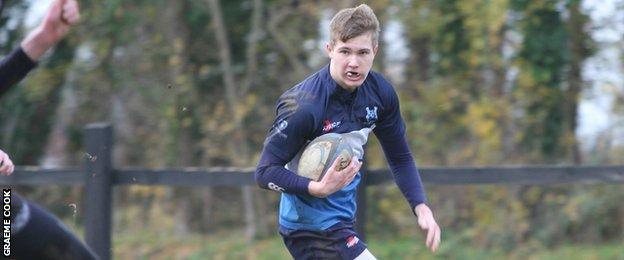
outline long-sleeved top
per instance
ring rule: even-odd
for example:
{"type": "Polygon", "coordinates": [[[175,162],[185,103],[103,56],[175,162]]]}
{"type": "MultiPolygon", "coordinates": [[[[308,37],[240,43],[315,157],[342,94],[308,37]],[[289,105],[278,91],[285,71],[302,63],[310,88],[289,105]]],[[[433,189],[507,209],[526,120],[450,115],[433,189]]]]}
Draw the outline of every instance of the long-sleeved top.
{"type": "Polygon", "coordinates": [[[25,77],[32,69],[36,67],[36,63],[29,58],[21,48],[17,48],[14,50],[0,61],[0,97],[4,95],[10,88],[25,77]]]}
{"type": "Polygon", "coordinates": [[[371,71],[362,85],[353,92],[348,92],[337,84],[330,75],[329,66],[325,67],[284,93],[277,102],[277,115],[273,125],[267,136],[255,176],[260,187],[281,192],[279,224],[284,228],[299,230],[325,230],[339,223],[349,225],[354,222],[356,206],[355,202],[356,188],[361,179],[361,173],[357,174],[352,182],[337,192],[325,198],[318,198],[307,193],[310,180],[295,173],[296,167],[284,167],[291,166],[301,153],[307,142],[327,133],[345,134],[364,129],[363,133],[369,133],[371,128],[380,142],[397,184],[412,208],[426,200],[419,174],[406,140],[405,124],[400,114],[398,97],[391,84],[378,73],[371,71]]]}

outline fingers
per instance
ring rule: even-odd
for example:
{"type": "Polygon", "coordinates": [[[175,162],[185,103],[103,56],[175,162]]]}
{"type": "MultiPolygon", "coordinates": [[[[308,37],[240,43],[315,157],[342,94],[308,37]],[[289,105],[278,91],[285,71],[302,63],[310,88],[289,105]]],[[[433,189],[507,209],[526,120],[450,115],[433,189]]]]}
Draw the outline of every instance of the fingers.
{"type": "Polygon", "coordinates": [[[316,187],[318,184],[313,184],[311,190],[323,190],[322,194],[319,192],[317,197],[324,197],[330,195],[346,186],[347,185],[352,182],[361,167],[362,163],[355,157],[353,157],[350,163],[347,167],[342,170],[338,171],[336,169],[339,165],[341,161],[341,158],[338,158],[334,161],[320,181],[321,188],[316,187]]]}
{"type": "Polygon", "coordinates": [[[421,228],[422,229],[427,231],[427,233],[425,241],[425,245],[434,253],[439,247],[441,239],[441,232],[440,228],[436,222],[430,209],[423,203],[415,207],[414,211],[418,218],[418,223],[421,228]]]}
{"type": "Polygon", "coordinates": [[[62,14],[63,7],[65,4],[66,0],[57,0],[52,2],[48,10],[45,20],[48,21],[52,21],[57,20],[60,16],[62,20],[62,18],[61,14],[62,14]]]}
{"type": "Polygon", "coordinates": [[[0,173],[4,175],[11,175],[11,174],[15,168],[12,161],[8,159],[5,161],[3,161],[3,163],[1,167],[0,168],[0,173]]]}
{"type": "Polygon", "coordinates": [[[435,220],[430,219],[432,220],[425,220],[423,225],[422,225],[419,220],[419,223],[424,230],[427,230],[427,234],[425,242],[426,247],[428,247],[432,252],[436,252],[439,247],[441,234],[441,231],[435,220]]]}
{"type": "Polygon", "coordinates": [[[80,17],[79,9],[78,4],[76,0],[66,0],[68,1],[64,1],[64,3],[62,6],[62,14],[61,18],[63,22],[69,25],[73,25],[77,23],[79,21],[80,17]]]}
{"type": "Polygon", "coordinates": [[[14,167],[13,162],[12,162],[7,154],[0,150],[0,173],[4,175],[9,175],[14,171],[14,167]]]}
{"type": "Polygon", "coordinates": [[[359,162],[358,158],[354,156],[354,157],[351,158],[351,160],[350,164],[346,168],[341,171],[341,173],[346,174],[347,178],[345,179],[346,183],[350,183],[355,177],[359,171],[363,163],[359,162]]]}
{"type": "Polygon", "coordinates": [[[349,165],[344,169],[340,172],[344,172],[354,174],[358,172],[361,167],[362,163],[360,162],[356,156],[352,157],[349,165]]]}
{"type": "Polygon", "coordinates": [[[431,225],[431,223],[427,223],[427,227],[426,228],[427,232],[426,243],[425,243],[427,247],[431,249],[432,247],[435,235],[435,227],[434,229],[431,225]]]}
{"type": "Polygon", "coordinates": [[[434,241],[431,250],[434,252],[436,252],[439,247],[441,240],[441,231],[438,225],[436,225],[436,233],[434,237],[434,241]]]}
{"type": "Polygon", "coordinates": [[[6,175],[6,176],[10,175],[9,171],[10,167],[9,165],[4,165],[0,167],[0,172],[2,175],[6,175]]]}
{"type": "Polygon", "coordinates": [[[363,163],[361,162],[360,161],[356,156],[353,156],[351,159],[351,165],[352,163],[355,167],[354,171],[356,172],[360,172],[358,171],[360,170],[363,163]]]}
{"type": "Polygon", "coordinates": [[[338,171],[341,162],[341,158],[339,155],[333,162],[331,166],[330,165],[330,169],[334,169],[334,170],[338,171]]]}

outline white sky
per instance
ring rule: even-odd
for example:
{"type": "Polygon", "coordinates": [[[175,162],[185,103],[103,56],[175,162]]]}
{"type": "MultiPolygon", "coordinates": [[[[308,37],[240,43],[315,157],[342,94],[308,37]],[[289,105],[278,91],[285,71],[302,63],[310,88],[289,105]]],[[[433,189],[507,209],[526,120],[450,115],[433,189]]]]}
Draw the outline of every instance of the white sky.
{"type": "Polygon", "coordinates": [[[585,0],[582,7],[589,14],[595,27],[591,36],[598,44],[598,52],[591,58],[586,61],[583,68],[583,77],[592,86],[582,93],[579,109],[579,126],[577,130],[577,136],[585,148],[591,147],[599,134],[611,131],[614,135],[614,141],[619,144],[624,144],[624,139],[622,125],[617,125],[622,116],[612,114],[614,102],[613,93],[624,93],[624,71],[622,63],[622,53],[623,49],[621,45],[624,33],[624,14],[621,9],[617,12],[617,7],[624,4],[624,0],[585,0]]]}
{"type": "Polygon", "coordinates": [[[43,18],[43,17],[49,6],[52,2],[52,0],[29,0],[30,4],[31,3],[26,17],[25,24],[28,27],[35,27],[43,18]]]}

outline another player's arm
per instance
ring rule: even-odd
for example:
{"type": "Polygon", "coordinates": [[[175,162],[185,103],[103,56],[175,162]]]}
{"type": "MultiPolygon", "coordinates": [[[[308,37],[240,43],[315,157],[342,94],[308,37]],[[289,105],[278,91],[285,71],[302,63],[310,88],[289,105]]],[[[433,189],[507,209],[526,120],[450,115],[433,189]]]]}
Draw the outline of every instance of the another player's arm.
{"type": "Polygon", "coordinates": [[[33,61],[37,61],[45,52],[66,36],[72,26],[79,22],[80,14],[78,4],[76,0],[56,0],[51,5],[49,10],[41,24],[30,33],[28,35],[21,43],[21,47],[24,51],[33,61]]]}
{"type": "Polygon", "coordinates": [[[36,67],[36,63],[30,59],[27,55],[21,48],[17,48],[4,58],[0,62],[0,97],[4,95],[10,88],[25,77],[32,69],[36,67]]]}
{"type": "Polygon", "coordinates": [[[39,26],[35,29],[21,42],[20,47],[16,49],[0,61],[0,96],[7,92],[9,88],[24,78],[36,65],[37,60],[49,49],[64,37],[68,32],[70,27],[77,23],[80,17],[78,6],[76,0],[55,0],[52,4],[45,18],[39,26]]]}
{"type": "Polygon", "coordinates": [[[5,175],[11,175],[14,170],[14,165],[10,158],[9,157],[4,151],[0,150],[0,174],[5,175]]]}

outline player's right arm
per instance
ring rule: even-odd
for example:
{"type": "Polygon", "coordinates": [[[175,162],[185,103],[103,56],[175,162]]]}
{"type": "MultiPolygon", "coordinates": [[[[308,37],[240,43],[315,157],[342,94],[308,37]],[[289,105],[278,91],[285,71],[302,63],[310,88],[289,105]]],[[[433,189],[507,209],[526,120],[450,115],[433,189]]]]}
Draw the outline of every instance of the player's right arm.
{"type": "Polygon", "coordinates": [[[338,158],[320,182],[314,181],[296,174],[285,167],[305,145],[307,141],[311,139],[319,121],[315,116],[313,110],[304,106],[294,105],[293,99],[282,99],[278,104],[278,115],[265,141],[264,147],[255,173],[255,179],[260,188],[295,194],[305,194],[323,198],[341,189],[351,182],[361,167],[361,163],[355,158],[351,160],[351,164],[346,168],[340,171],[334,171],[338,158]]]}
{"type": "Polygon", "coordinates": [[[280,192],[299,194],[308,194],[316,197],[323,198],[328,196],[341,189],[352,181],[357,174],[362,164],[357,157],[353,157],[349,166],[339,172],[335,170],[340,162],[340,158],[337,158],[320,181],[313,181],[297,175],[283,166],[287,163],[274,155],[265,149],[263,152],[255,174],[255,178],[258,185],[262,188],[274,190],[280,192]]]}
{"type": "Polygon", "coordinates": [[[285,168],[285,165],[293,159],[299,151],[311,137],[314,131],[315,125],[315,116],[310,110],[300,106],[294,98],[285,98],[284,96],[279,99],[277,110],[277,116],[271,129],[265,141],[264,146],[255,174],[255,179],[259,187],[276,191],[297,194],[309,194],[308,187],[310,180],[304,177],[300,176],[285,168]]]}

